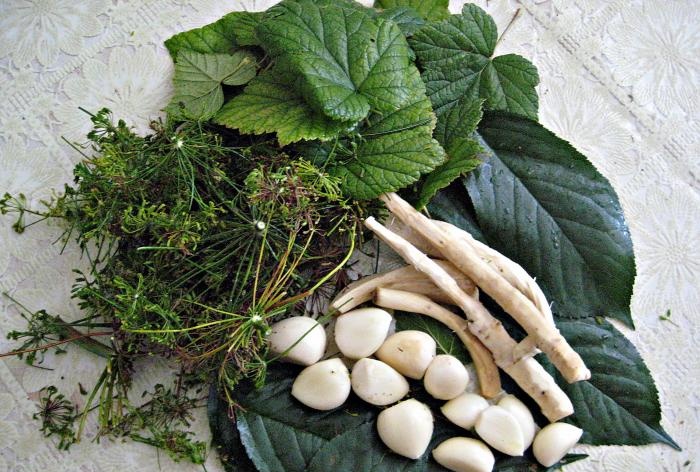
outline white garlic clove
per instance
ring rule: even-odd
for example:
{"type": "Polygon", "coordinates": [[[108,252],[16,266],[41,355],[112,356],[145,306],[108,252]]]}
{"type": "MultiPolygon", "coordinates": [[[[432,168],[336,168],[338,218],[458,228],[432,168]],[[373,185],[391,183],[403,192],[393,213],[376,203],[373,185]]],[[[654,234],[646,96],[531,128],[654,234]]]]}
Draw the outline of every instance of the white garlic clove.
{"type": "Polygon", "coordinates": [[[448,469],[455,472],[491,472],[495,463],[495,458],[492,452],[483,442],[476,439],[463,437],[454,437],[444,441],[437,446],[432,452],[434,458],[439,464],[448,469]]]}
{"type": "Polygon", "coordinates": [[[270,354],[281,355],[285,353],[281,360],[302,365],[309,366],[317,362],[322,358],[326,348],[326,334],[324,328],[314,319],[304,316],[296,316],[285,319],[273,324],[268,338],[270,354]]]}
{"type": "Polygon", "coordinates": [[[441,411],[449,421],[465,429],[469,429],[473,428],[481,412],[488,408],[489,404],[485,398],[477,394],[466,392],[447,402],[441,407],[441,411]]]}
{"type": "Polygon", "coordinates": [[[550,467],[560,461],[574,446],[580,439],[583,433],[583,430],[575,426],[565,423],[553,423],[544,427],[535,437],[533,444],[533,452],[535,457],[539,463],[546,467],[550,467]]]}
{"type": "Polygon", "coordinates": [[[302,370],[293,383],[291,394],[304,405],[319,410],[330,410],[341,406],[348,398],[351,387],[349,371],[340,359],[335,358],[319,362],[302,370]]]}
{"type": "Polygon", "coordinates": [[[410,378],[417,379],[421,379],[430,363],[436,355],[436,344],[434,339],[429,335],[424,332],[415,330],[407,330],[398,332],[389,337],[382,345],[376,353],[378,358],[392,367],[402,374],[410,378]]]}
{"type": "Polygon", "coordinates": [[[517,420],[512,414],[502,407],[494,405],[490,406],[481,413],[475,425],[475,430],[480,437],[489,445],[495,449],[505,454],[512,456],[519,456],[523,455],[525,449],[523,435],[519,424],[517,420]]]}
{"type": "Polygon", "coordinates": [[[424,385],[427,392],[436,399],[443,400],[450,400],[458,396],[465,391],[469,380],[469,374],[462,362],[452,355],[441,354],[436,356],[427,367],[424,376],[424,385]]]}
{"type": "Polygon", "coordinates": [[[430,442],[433,430],[433,416],[428,406],[414,399],[409,399],[382,411],[377,417],[377,427],[379,435],[384,444],[395,453],[411,459],[416,459],[422,456],[430,442]]]}
{"type": "Polygon", "coordinates": [[[498,405],[511,413],[515,417],[519,424],[523,433],[524,447],[526,449],[531,445],[537,431],[537,426],[531,413],[525,404],[513,395],[507,395],[499,400],[498,405]]]}
{"type": "Polygon", "coordinates": [[[358,359],[370,356],[380,347],[386,338],[392,321],[392,316],[384,310],[379,308],[362,308],[347,312],[336,319],[335,328],[335,341],[342,354],[350,359],[358,359]]]}
{"type": "Polygon", "coordinates": [[[352,390],[363,400],[374,405],[382,406],[397,402],[407,394],[409,390],[409,385],[406,379],[394,369],[383,362],[374,359],[364,358],[356,362],[352,369],[351,378],[352,390]]]}

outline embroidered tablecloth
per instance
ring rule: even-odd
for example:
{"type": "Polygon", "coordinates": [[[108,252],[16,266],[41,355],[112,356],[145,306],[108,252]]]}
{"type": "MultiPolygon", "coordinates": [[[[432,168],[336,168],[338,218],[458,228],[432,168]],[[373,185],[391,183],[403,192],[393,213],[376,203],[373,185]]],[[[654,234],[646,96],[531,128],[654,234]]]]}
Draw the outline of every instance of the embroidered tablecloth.
{"type": "MultiPolygon", "coordinates": [[[[483,0],[475,2],[492,14],[501,32],[517,12],[517,17],[498,46],[498,54],[517,52],[532,60],[540,70],[540,121],[586,154],[617,190],[630,226],[638,267],[631,308],[637,331],[623,330],[641,352],[657,383],[662,407],[662,426],[685,450],[679,453],[666,446],[577,448],[591,455],[589,460],[567,467],[567,471],[700,471],[700,347],[700,114],[700,9],[694,0],[483,0]]],[[[265,10],[273,1],[171,0],[1,0],[0,5],[0,194],[23,192],[35,204],[72,179],[71,170],[81,157],[62,140],[82,141],[91,124],[79,107],[93,111],[105,106],[143,132],[170,98],[173,67],[162,42],[176,32],[210,23],[230,10],[265,10]]],[[[69,347],[64,355],[47,355],[43,366],[52,370],[32,368],[15,359],[0,361],[0,471],[53,471],[116,472],[163,470],[178,471],[202,470],[190,464],[174,464],[163,452],[132,442],[82,442],[61,453],[40,433],[33,417],[37,390],[50,383],[82,403],[78,382],[90,385],[103,367],[102,360],[69,347]]],[[[72,281],[71,268],[85,265],[71,246],[60,256],[60,245],[51,245],[62,230],[48,225],[36,225],[20,236],[12,231],[10,218],[0,218],[0,289],[34,310],[43,309],[69,318],[79,316],[69,297],[72,281]]],[[[0,353],[13,348],[4,335],[23,326],[16,306],[5,296],[0,299],[0,353]]],[[[134,393],[148,389],[168,366],[154,361],[135,381],[134,393]]],[[[202,409],[193,428],[204,438],[208,430],[202,409]]],[[[222,470],[213,452],[207,464],[207,471],[222,470]]],[[[450,8],[457,13],[463,2],[451,2],[450,8]]]]}

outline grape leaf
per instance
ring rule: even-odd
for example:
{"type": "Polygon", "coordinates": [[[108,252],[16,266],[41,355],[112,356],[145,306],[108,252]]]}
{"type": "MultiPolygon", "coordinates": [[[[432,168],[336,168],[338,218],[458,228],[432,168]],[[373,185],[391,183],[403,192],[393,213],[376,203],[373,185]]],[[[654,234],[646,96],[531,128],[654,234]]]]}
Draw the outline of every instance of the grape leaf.
{"type": "Polygon", "coordinates": [[[165,41],[165,45],[173,59],[177,61],[177,56],[180,50],[188,50],[204,54],[225,53],[231,53],[237,46],[257,45],[253,29],[263,14],[256,12],[232,12],[211,24],[177,34],[165,41]]]}
{"type": "Polygon", "coordinates": [[[413,313],[401,312],[395,316],[396,320],[396,331],[413,330],[422,331],[430,335],[436,341],[438,354],[449,354],[457,358],[464,364],[470,363],[471,359],[468,352],[457,336],[448,328],[443,324],[426,316],[413,313]]]}
{"type": "Polygon", "coordinates": [[[679,447],[660,425],[660,408],[657,391],[650,373],[636,349],[624,336],[607,321],[590,319],[572,320],[557,318],[557,326],[569,343],[580,355],[592,373],[591,380],[569,384],[550,366],[550,370],[559,384],[573,402],[575,413],[564,420],[580,427],[585,431],[581,442],[596,445],[639,445],[661,442],[678,449],[679,447]]]}
{"type": "Polygon", "coordinates": [[[441,22],[428,24],[410,38],[410,43],[423,70],[423,78],[435,110],[438,116],[447,111],[461,99],[472,100],[484,99],[486,109],[510,111],[533,119],[537,119],[538,99],[535,87],[539,81],[537,70],[533,64],[520,56],[512,54],[492,58],[497,41],[497,28],[492,18],[475,4],[465,4],[461,15],[454,15],[441,22]]]}
{"type": "Polygon", "coordinates": [[[377,8],[389,9],[395,7],[408,7],[414,9],[423,18],[428,21],[435,21],[447,18],[450,14],[448,8],[449,0],[376,0],[374,6],[377,8]]]}
{"type": "Polygon", "coordinates": [[[203,54],[188,50],[181,50],[175,67],[174,84],[175,92],[168,110],[176,114],[180,113],[188,118],[197,119],[207,119],[213,116],[223,105],[224,97],[221,84],[234,85],[242,85],[251,80],[256,74],[256,61],[252,55],[243,51],[237,51],[232,54],[203,54]]]}
{"type": "Polygon", "coordinates": [[[395,22],[406,37],[411,36],[423,26],[425,25],[425,21],[421,17],[413,8],[405,7],[393,7],[380,12],[379,17],[395,22]]]}
{"type": "Polygon", "coordinates": [[[430,103],[425,94],[417,69],[413,68],[406,73],[412,78],[413,97],[396,111],[382,115],[372,115],[369,119],[370,125],[359,129],[360,138],[358,142],[354,142],[348,152],[352,155],[344,161],[337,163],[328,170],[331,174],[340,177],[348,194],[357,199],[371,199],[383,193],[397,190],[417,181],[421,174],[429,172],[445,160],[444,150],[432,136],[435,120],[430,103]]]}
{"type": "Polygon", "coordinates": [[[472,139],[467,138],[465,139],[456,139],[452,140],[452,144],[448,151],[448,157],[445,163],[435,169],[424,179],[416,205],[417,208],[423,208],[436,195],[439,190],[446,187],[455,180],[473,170],[482,162],[477,155],[481,149],[480,145],[472,139]]]}
{"type": "Polygon", "coordinates": [[[309,140],[313,139],[326,140],[335,137],[338,133],[347,128],[348,124],[330,119],[311,109],[295,89],[293,80],[288,72],[275,68],[260,75],[251,81],[243,92],[226,103],[215,117],[216,122],[230,128],[237,129],[243,133],[261,134],[276,132],[281,146],[304,139],[309,140]]]}
{"type": "Polygon", "coordinates": [[[370,111],[377,113],[391,113],[405,103],[413,93],[407,77],[410,66],[410,49],[401,31],[395,23],[381,18],[376,18],[361,9],[351,9],[329,4],[317,4],[309,0],[291,1],[287,0],[271,8],[256,30],[265,50],[277,60],[282,61],[294,70],[301,78],[301,92],[305,99],[315,109],[336,120],[357,122],[369,115],[370,111]]]}
{"type": "Polygon", "coordinates": [[[553,310],[558,316],[572,318],[587,318],[599,315],[612,317],[633,326],[629,308],[635,271],[632,243],[617,196],[607,180],[601,176],[588,160],[571,146],[537,123],[525,118],[501,112],[490,112],[485,115],[479,126],[486,161],[464,179],[473,204],[479,224],[490,245],[518,262],[536,278],[553,304],[553,310]]]}
{"type": "MultiPolygon", "coordinates": [[[[330,470],[365,472],[393,472],[400,471],[423,472],[442,472],[446,470],[432,460],[428,451],[416,461],[407,459],[392,453],[383,445],[376,431],[376,418],[380,409],[363,402],[352,394],[343,407],[330,411],[316,411],[303,406],[290,395],[291,387],[298,368],[282,366],[271,366],[265,386],[259,390],[248,390],[238,389],[235,399],[240,408],[237,415],[237,428],[246,452],[260,472],[326,472],[330,470]]],[[[543,471],[547,469],[536,464],[531,456],[512,458],[496,454],[497,459],[494,471],[511,472],[524,470],[543,471]]],[[[440,415],[436,415],[434,431],[429,450],[449,437],[470,435],[465,431],[449,423],[440,415]]],[[[441,403],[430,399],[422,389],[414,392],[420,400],[429,403],[435,412],[441,403]]],[[[573,462],[584,456],[566,456],[560,464],[573,462]]],[[[218,402],[217,409],[226,408],[225,402],[218,402]]]]}

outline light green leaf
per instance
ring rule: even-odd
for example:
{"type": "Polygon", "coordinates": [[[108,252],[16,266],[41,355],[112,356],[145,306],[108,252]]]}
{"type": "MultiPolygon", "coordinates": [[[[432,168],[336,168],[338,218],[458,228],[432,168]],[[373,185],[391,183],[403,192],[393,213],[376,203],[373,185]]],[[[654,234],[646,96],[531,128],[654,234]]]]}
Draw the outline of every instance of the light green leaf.
{"type": "Polygon", "coordinates": [[[413,8],[405,7],[393,7],[380,12],[379,17],[395,22],[404,34],[407,37],[411,36],[423,26],[425,25],[425,21],[421,17],[413,8]]]}
{"type": "Polygon", "coordinates": [[[395,7],[409,7],[418,12],[421,17],[428,21],[435,21],[447,18],[450,14],[448,8],[449,0],[376,0],[374,6],[377,8],[387,9],[395,7]]]}
{"type": "Polygon", "coordinates": [[[455,15],[444,21],[426,25],[409,40],[424,71],[423,76],[429,95],[438,116],[452,108],[460,100],[484,100],[486,109],[510,111],[533,119],[537,119],[538,99],[535,86],[540,82],[536,67],[526,59],[513,54],[492,58],[497,40],[497,28],[491,17],[474,4],[466,4],[461,15],[455,15]]]}
{"type": "Polygon", "coordinates": [[[391,113],[405,103],[414,92],[407,82],[411,51],[396,23],[380,18],[376,18],[361,9],[351,9],[329,4],[317,4],[310,0],[284,1],[269,10],[265,19],[257,28],[257,34],[267,52],[290,67],[301,79],[300,87],[303,95],[313,108],[334,119],[356,122],[368,116],[371,111],[377,113],[391,113]]]}
{"type": "Polygon", "coordinates": [[[264,13],[258,12],[232,12],[214,23],[177,34],[165,41],[165,45],[175,61],[180,50],[188,50],[200,53],[229,53],[239,46],[257,45],[254,30],[255,26],[264,13]]]}
{"type": "Polygon", "coordinates": [[[478,154],[481,148],[477,142],[471,139],[460,139],[453,140],[446,162],[430,173],[425,179],[422,186],[416,206],[417,208],[421,208],[427,205],[430,200],[442,189],[446,187],[455,180],[473,170],[481,163],[478,154]]]}
{"type": "Polygon", "coordinates": [[[488,112],[480,122],[479,129],[485,154],[484,163],[464,178],[478,221],[489,245],[515,260],[537,279],[553,304],[553,311],[561,317],[578,318],[605,316],[614,318],[632,326],[629,306],[635,274],[634,257],[631,240],[617,196],[609,183],[586,158],[570,145],[534,121],[502,112],[488,112]]]}
{"type": "Polygon", "coordinates": [[[280,144],[284,145],[304,139],[309,140],[315,139],[324,140],[331,139],[347,128],[347,124],[330,119],[313,110],[296,91],[289,74],[284,70],[272,69],[253,79],[243,92],[225,104],[215,118],[216,122],[244,133],[260,134],[267,133],[276,133],[280,144]]]}
{"type": "Polygon", "coordinates": [[[221,87],[222,82],[231,85],[242,85],[254,77],[256,72],[256,64],[253,56],[242,51],[237,51],[233,55],[223,54],[204,54],[182,49],[178,56],[178,61],[175,66],[175,73],[174,80],[175,94],[168,108],[173,113],[180,114],[193,119],[207,119],[214,115],[221,107],[224,101],[223,91],[221,87]]]}
{"type": "Polygon", "coordinates": [[[359,130],[360,137],[350,148],[344,162],[331,168],[330,173],[340,177],[348,194],[357,199],[372,199],[383,193],[400,189],[417,181],[420,175],[431,171],[445,160],[444,150],[432,136],[435,121],[430,102],[424,94],[417,69],[413,68],[412,73],[415,93],[411,100],[396,111],[382,115],[372,115],[369,120],[371,124],[359,130]]]}

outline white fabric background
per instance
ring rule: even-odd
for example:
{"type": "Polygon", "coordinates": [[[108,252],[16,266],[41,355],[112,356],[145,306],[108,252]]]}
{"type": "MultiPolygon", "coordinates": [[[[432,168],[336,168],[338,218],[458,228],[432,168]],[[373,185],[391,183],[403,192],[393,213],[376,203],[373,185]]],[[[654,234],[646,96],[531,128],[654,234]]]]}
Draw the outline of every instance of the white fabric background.
{"type": "MultiPolygon", "coordinates": [[[[700,118],[700,9],[696,0],[482,0],[477,3],[491,13],[502,30],[519,8],[521,12],[496,53],[517,52],[531,59],[540,70],[541,122],[588,155],[619,193],[631,230],[639,269],[631,305],[637,331],[624,330],[643,355],[659,387],[664,427],[685,450],[677,453],[666,446],[578,448],[592,455],[589,460],[566,468],[571,471],[700,471],[697,445],[700,441],[700,321],[700,118]],[[670,308],[672,321],[659,320],[670,308]]],[[[60,139],[82,140],[90,124],[78,106],[95,111],[104,105],[142,130],[167,102],[171,92],[172,63],[161,43],[174,33],[211,22],[232,9],[264,10],[273,2],[198,0],[0,0],[0,193],[22,191],[35,202],[71,179],[71,169],[80,157],[60,139]]],[[[79,400],[77,381],[87,384],[102,370],[100,359],[70,348],[65,356],[48,356],[45,364],[51,371],[29,368],[17,360],[0,361],[0,471],[49,471],[117,472],[163,470],[179,471],[202,470],[189,464],[175,464],[149,447],[130,442],[82,442],[63,454],[42,438],[33,419],[35,392],[50,382],[79,400]]],[[[59,247],[50,245],[60,231],[47,225],[35,226],[20,237],[12,232],[9,217],[0,219],[0,288],[33,309],[43,309],[69,317],[78,315],[70,303],[71,268],[82,263],[73,247],[59,257],[59,247]]],[[[0,352],[13,347],[5,338],[6,332],[23,326],[15,306],[3,297],[0,301],[0,352]]],[[[137,381],[136,393],[148,387],[165,366],[154,364],[137,381]]],[[[209,471],[221,470],[213,452],[207,465],[209,471]]],[[[206,437],[206,421],[198,421],[196,428],[206,437]]],[[[455,12],[463,2],[453,2],[455,12]]]]}

